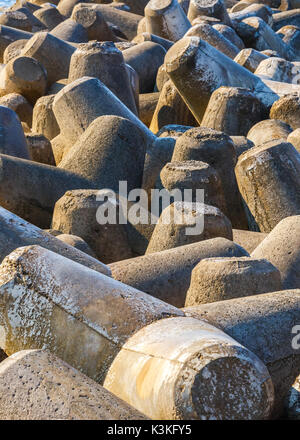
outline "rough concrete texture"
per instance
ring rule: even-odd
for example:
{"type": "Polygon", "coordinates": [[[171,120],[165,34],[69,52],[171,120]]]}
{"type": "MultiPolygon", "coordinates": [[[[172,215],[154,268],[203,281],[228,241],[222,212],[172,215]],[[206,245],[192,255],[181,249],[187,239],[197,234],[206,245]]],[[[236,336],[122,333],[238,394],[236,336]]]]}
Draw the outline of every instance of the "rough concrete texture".
{"type": "Polygon", "coordinates": [[[225,209],[225,200],[221,181],[219,175],[213,167],[204,162],[190,160],[192,161],[173,162],[167,163],[162,170],[160,174],[161,181],[164,187],[170,192],[176,189],[180,189],[183,199],[185,190],[192,190],[192,201],[196,202],[197,189],[202,188],[204,191],[204,203],[219,208],[223,213],[225,209]]]}
{"type": "Polygon", "coordinates": [[[300,237],[300,215],[285,218],[279,222],[275,228],[265,238],[256,248],[252,253],[253,258],[266,258],[280,270],[282,281],[284,288],[289,289],[300,288],[300,273],[299,269],[300,255],[299,243],[300,237]]]}
{"type": "Polygon", "coordinates": [[[0,364],[0,420],[141,420],[146,419],[143,415],[118,398],[98,384],[46,350],[23,350],[12,355],[0,364]]]}
{"type": "Polygon", "coordinates": [[[93,258],[97,258],[95,254],[89,246],[82,238],[75,235],[69,234],[59,234],[57,237],[59,240],[70,245],[83,252],[93,257],[93,258]]]}
{"type": "Polygon", "coordinates": [[[30,155],[33,161],[34,161],[50,165],[55,165],[55,161],[50,141],[42,134],[31,132],[25,134],[27,144],[30,155]]]}
{"type": "Polygon", "coordinates": [[[69,18],[56,26],[56,27],[52,29],[50,33],[56,37],[68,42],[73,43],[82,43],[88,41],[88,34],[85,28],[79,23],[69,18]]]}
{"type": "Polygon", "coordinates": [[[140,129],[132,122],[127,119],[116,116],[102,116],[93,121],[79,139],[77,143],[66,152],[65,152],[62,160],[59,164],[59,168],[76,174],[91,182],[94,187],[100,188],[107,188],[117,192],[119,191],[119,181],[127,181],[128,191],[141,187],[143,167],[145,159],[146,141],[140,129]]]}
{"type": "Polygon", "coordinates": [[[192,270],[191,283],[186,297],[185,306],[191,306],[236,298],[281,290],[282,287],[280,273],[271,263],[264,259],[257,259],[245,257],[236,257],[226,258],[225,257],[204,259],[192,270]]]}
{"type": "Polygon", "coordinates": [[[21,39],[24,40],[29,40],[33,35],[32,33],[19,30],[8,26],[2,25],[0,25],[0,62],[3,62],[3,58],[5,50],[10,44],[16,41],[21,39]]]}
{"type": "Polygon", "coordinates": [[[1,234],[0,260],[2,261],[8,254],[18,247],[30,245],[38,245],[57,253],[78,263],[109,276],[111,275],[111,271],[107,266],[96,259],[92,258],[80,251],[75,249],[67,244],[63,244],[53,236],[33,225],[27,222],[23,219],[0,207],[0,216],[1,226],[0,230],[1,234]]]}
{"type": "MultiPolygon", "coordinates": [[[[104,194],[97,190],[74,190],[68,191],[56,202],[53,214],[52,224],[52,228],[60,231],[65,234],[77,235],[86,241],[86,242],[96,254],[99,259],[105,263],[109,263],[133,257],[126,232],[125,226],[116,222],[116,224],[107,224],[101,225],[97,220],[97,211],[106,205],[104,194]],[[113,236],[114,242],[119,244],[115,247],[110,245],[113,236]]],[[[115,212],[116,219],[119,218],[119,202],[115,200],[116,211],[115,212]]]]}
{"type": "Polygon", "coordinates": [[[178,307],[183,307],[185,301],[186,293],[189,288],[191,273],[196,264],[204,258],[217,257],[249,256],[248,252],[238,245],[226,239],[220,237],[170,249],[164,251],[125,260],[108,265],[112,272],[112,276],[116,279],[152,295],[178,307]]]}
{"type": "Polygon", "coordinates": [[[294,130],[300,128],[300,95],[288,95],[281,98],[274,103],[270,111],[270,118],[273,119],[280,120],[284,122],[290,126],[294,130]]]}
{"type": "Polygon", "coordinates": [[[258,245],[265,239],[268,234],[260,232],[250,231],[243,230],[233,229],[233,241],[241,246],[245,249],[250,253],[255,250],[258,245]]]}
{"type": "Polygon", "coordinates": [[[47,83],[47,73],[43,65],[33,58],[24,56],[20,56],[9,61],[1,72],[0,77],[0,86],[8,93],[18,93],[24,96],[27,100],[33,104],[35,103],[37,99],[46,93],[47,83]]]}
{"type": "Polygon", "coordinates": [[[140,85],[140,93],[145,93],[152,92],[154,88],[157,70],[164,61],[166,50],[160,45],[151,41],[147,41],[136,45],[123,51],[124,60],[128,64],[136,71],[139,77],[140,85]]]}
{"type": "Polygon", "coordinates": [[[191,25],[186,15],[177,0],[150,0],[145,7],[146,31],[167,39],[173,41],[177,41],[182,38],[191,25]]]}
{"type": "Polygon", "coordinates": [[[208,24],[197,24],[188,30],[185,35],[187,37],[195,36],[201,38],[227,56],[232,59],[236,57],[239,52],[239,50],[237,46],[225,37],[215,28],[208,24]]]}
{"type": "Polygon", "coordinates": [[[286,123],[280,120],[276,119],[266,119],[259,122],[252,127],[247,134],[247,138],[253,142],[257,146],[273,141],[283,139],[281,140],[286,140],[288,136],[292,131],[292,128],[286,123]]]}
{"type": "Polygon", "coordinates": [[[201,126],[211,128],[225,133],[231,136],[246,136],[251,127],[262,120],[266,115],[266,109],[258,98],[253,93],[246,89],[229,87],[222,87],[213,92],[210,99],[202,120],[201,126]]]}
{"type": "Polygon", "coordinates": [[[247,223],[239,192],[237,186],[236,179],[234,175],[234,168],[236,161],[236,155],[234,146],[230,137],[224,133],[208,128],[203,127],[199,128],[194,128],[187,131],[176,140],[172,161],[179,161],[194,160],[206,162],[216,170],[220,177],[223,188],[225,198],[226,206],[224,213],[231,221],[233,227],[243,229],[247,228],[247,223]]]}
{"type": "Polygon", "coordinates": [[[170,316],[185,316],[180,310],[153,297],[39,246],[26,246],[13,252],[1,263],[0,288],[1,345],[8,356],[27,347],[46,348],[59,357],[91,378],[102,383],[109,367],[122,346],[129,337],[139,329],[152,322],[170,316]]]}
{"type": "Polygon", "coordinates": [[[130,83],[130,79],[128,74],[122,53],[115,46],[113,42],[98,42],[94,41],[86,44],[80,44],[74,53],[71,58],[68,81],[72,82],[77,79],[85,76],[96,77],[106,85],[132,112],[137,114],[137,110],[135,105],[133,92],[130,83]]]}
{"type": "Polygon", "coordinates": [[[267,55],[265,55],[261,52],[254,50],[256,49],[250,48],[246,48],[241,50],[234,60],[235,61],[239,64],[247,69],[253,73],[254,73],[261,62],[262,61],[268,58],[267,55]]]}
{"type": "Polygon", "coordinates": [[[48,85],[50,85],[57,80],[64,78],[68,76],[69,66],[70,60],[72,55],[75,50],[75,47],[68,43],[46,32],[40,32],[33,35],[21,51],[21,56],[32,57],[38,61],[43,65],[47,72],[48,85]]]}
{"type": "Polygon", "coordinates": [[[64,18],[60,13],[58,9],[51,4],[47,4],[42,7],[34,12],[33,15],[40,20],[49,31],[50,31],[62,22],[63,22],[64,18]]]}
{"type": "Polygon", "coordinates": [[[35,105],[33,110],[32,129],[33,131],[44,135],[50,140],[51,140],[58,135],[60,130],[53,112],[53,102],[56,95],[47,95],[38,99],[35,105]]]}
{"type": "Polygon", "coordinates": [[[300,303],[300,290],[286,290],[224,301],[185,308],[185,314],[203,320],[219,328],[257,355],[267,367],[273,381],[275,393],[275,404],[273,412],[273,419],[283,415],[285,400],[289,391],[299,374],[299,364],[300,360],[299,349],[294,349],[291,342],[293,337],[292,328],[299,323],[300,303]]]}
{"type": "Polygon", "coordinates": [[[270,232],[283,218],[300,214],[300,182],[299,178],[300,166],[300,156],[296,149],[291,144],[279,139],[270,141],[255,147],[247,151],[240,156],[235,169],[239,189],[242,196],[250,211],[249,218],[249,224],[256,224],[261,232],[270,232]]]}
{"type": "Polygon", "coordinates": [[[26,220],[42,228],[49,228],[55,203],[66,191],[70,189],[89,188],[93,187],[91,182],[76,174],[63,169],[48,165],[3,154],[0,154],[0,204],[5,208],[20,216],[26,220]]]}
{"type": "MultiPolygon", "coordinates": [[[[5,0],[0,12],[0,262],[7,257],[0,269],[0,362],[7,356],[2,349],[7,343],[12,351],[48,348],[62,360],[67,362],[112,388],[114,393],[149,417],[157,419],[300,419],[299,353],[291,348],[295,328],[299,323],[299,295],[295,289],[300,289],[300,0],[52,0],[5,0]],[[189,309],[212,307],[217,323],[204,323],[205,313],[192,322],[180,308],[201,302],[189,309]],[[223,329],[213,328],[224,319],[229,320],[223,329]]],[[[36,400],[28,382],[17,375],[6,384],[8,400],[0,393],[0,417],[19,419],[24,414],[29,419],[59,418],[122,418],[115,405],[111,415],[105,401],[97,407],[91,390],[82,396],[79,382],[63,396],[44,368],[39,384],[34,373],[36,400]]],[[[131,421],[135,410],[127,408],[123,418],[131,421]]]]}
{"type": "Polygon", "coordinates": [[[1,134],[0,141],[0,152],[7,155],[14,156],[25,159],[30,159],[30,155],[20,120],[17,115],[16,112],[6,106],[0,105],[0,130],[1,134]]]}
{"type": "Polygon", "coordinates": [[[150,129],[153,133],[157,133],[162,127],[166,125],[171,124],[189,125],[194,126],[198,125],[194,117],[189,109],[183,100],[178,91],[172,82],[168,80],[163,86],[161,91],[157,105],[150,125],[150,129]]]}
{"type": "Polygon", "coordinates": [[[32,124],[33,109],[31,105],[22,95],[15,93],[9,93],[0,98],[0,106],[8,107],[15,112],[18,116],[21,122],[25,122],[30,128],[32,124]]]}
{"type": "Polygon", "coordinates": [[[274,397],[273,386],[266,368],[258,358],[220,330],[202,321],[191,318],[172,318],[161,320],[145,327],[136,333],[126,342],[110,367],[103,386],[153,419],[191,420],[250,419],[268,418],[272,409],[274,397]]]}
{"type": "Polygon", "coordinates": [[[64,87],[55,97],[53,103],[53,111],[61,131],[65,138],[69,146],[73,146],[80,136],[97,117],[105,115],[116,115],[128,119],[138,126],[145,135],[151,144],[155,138],[154,134],[141,122],[139,118],[135,115],[98,79],[91,77],[84,77],[74,81],[70,84],[64,87]]]}
{"type": "Polygon", "coordinates": [[[174,202],[163,210],[155,227],[145,254],[149,254],[200,241],[218,237],[222,237],[232,240],[232,227],[230,222],[226,216],[216,207],[197,202],[187,202],[174,202]]]}
{"type": "Polygon", "coordinates": [[[13,59],[17,57],[21,54],[22,49],[23,49],[27,42],[27,40],[25,39],[19,39],[9,44],[6,48],[3,55],[3,63],[6,64],[12,59],[13,59]]]}

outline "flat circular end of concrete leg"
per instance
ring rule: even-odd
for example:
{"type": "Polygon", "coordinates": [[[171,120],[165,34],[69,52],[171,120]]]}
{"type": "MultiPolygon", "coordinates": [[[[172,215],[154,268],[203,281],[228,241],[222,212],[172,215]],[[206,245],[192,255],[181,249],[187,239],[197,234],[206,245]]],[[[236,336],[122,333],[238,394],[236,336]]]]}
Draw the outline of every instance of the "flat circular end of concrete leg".
{"type": "Polygon", "coordinates": [[[177,380],[175,391],[175,398],[181,419],[224,420],[266,419],[270,417],[274,397],[273,390],[273,385],[265,366],[254,357],[251,352],[241,347],[218,343],[207,347],[194,355],[186,364],[177,380]],[[186,402],[188,397],[191,402],[186,402]]]}
{"type": "Polygon", "coordinates": [[[181,64],[183,64],[194,55],[197,51],[200,43],[200,37],[190,36],[192,37],[185,37],[180,40],[173,45],[168,51],[165,57],[165,64],[167,73],[177,70],[181,64]]]}

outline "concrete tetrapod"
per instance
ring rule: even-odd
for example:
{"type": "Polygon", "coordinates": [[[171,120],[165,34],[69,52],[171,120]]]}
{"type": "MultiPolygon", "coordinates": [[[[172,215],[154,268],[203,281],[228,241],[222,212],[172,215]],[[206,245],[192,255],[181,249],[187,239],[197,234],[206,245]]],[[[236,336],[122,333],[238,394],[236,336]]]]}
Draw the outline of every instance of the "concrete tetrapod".
{"type": "Polygon", "coordinates": [[[223,237],[228,239],[232,239],[232,227],[230,222],[226,216],[217,208],[203,203],[195,202],[174,202],[163,210],[155,227],[145,254],[157,252],[200,241],[218,237],[223,237]]]}
{"type": "Polygon", "coordinates": [[[299,268],[300,262],[300,215],[287,217],[278,223],[275,227],[255,249],[252,253],[253,258],[265,258],[278,268],[281,274],[282,281],[284,289],[291,289],[300,288],[300,272],[299,268]]]}
{"type": "Polygon", "coordinates": [[[270,262],[264,259],[257,259],[246,257],[234,257],[228,258],[221,257],[204,259],[192,270],[191,283],[186,297],[185,306],[190,306],[241,297],[260,294],[280,290],[282,289],[280,273],[270,262]]]}
{"type": "Polygon", "coordinates": [[[71,189],[90,188],[94,187],[91,182],[81,177],[74,173],[52,166],[15,157],[8,155],[0,154],[0,203],[4,208],[8,209],[28,221],[42,228],[49,228],[51,221],[52,213],[55,203],[66,191],[71,189]]]}
{"type": "Polygon", "coordinates": [[[116,115],[128,119],[135,124],[144,134],[150,145],[156,137],[140,120],[137,116],[132,113],[100,80],[90,77],[84,77],[76,80],[62,89],[55,97],[53,103],[53,111],[65,141],[69,147],[74,145],[81,135],[88,127],[93,120],[100,116],[107,115],[116,115]]]}
{"type": "Polygon", "coordinates": [[[159,416],[169,419],[190,419],[209,418],[213,412],[214,418],[268,418],[273,404],[273,389],[269,374],[263,363],[253,354],[224,333],[212,326],[184,316],[183,312],[152,297],[77,264],[37,246],[32,246],[18,249],[5,259],[0,268],[0,314],[2,342],[5,351],[10,354],[29,346],[44,347],[90,377],[123,394],[123,401],[133,400],[140,411],[143,405],[145,415],[152,417],[159,416]],[[114,374],[120,363],[127,366],[125,375],[114,374]],[[217,387],[211,380],[207,381],[207,374],[216,378],[217,387]],[[123,378],[127,376],[127,386],[123,386],[123,378]],[[223,403],[222,409],[218,406],[221,398],[223,403]],[[148,372],[145,377],[145,360],[148,372]],[[224,397],[224,389],[229,390],[224,397]],[[149,398],[144,400],[145,392],[149,398]],[[157,383],[153,388],[153,379],[157,383]]]}
{"type": "Polygon", "coordinates": [[[47,72],[48,84],[49,86],[57,80],[68,77],[69,66],[71,57],[76,48],[67,42],[56,37],[46,32],[41,32],[34,34],[21,51],[21,56],[31,57],[40,62],[45,68],[47,72]]]}
{"type": "Polygon", "coordinates": [[[133,333],[156,320],[173,316],[185,316],[180,310],[153,297],[39,246],[34,245],[19,248],[5,258],[0,269],[0,302],[1,344],[8,355],[25,348],[46,348],[63,360],[101,384],[112,361],[124,343],[133,333]],[[28,273],[19,285],[19,275],[28,273]],[[12,318],[12,312],[17,320],[12,318]]]}
{"type": "Polygon", "coordinates": [[[299,350],[293,348],[292,340],[294,336],[292,332],[295,325],[299,324],[300,314],[300,290],[287,290],[276,292],[268,293],[189,307],[182,310],[188,315],[203,320],[219,328],[257,355],[267,367],[273,381],[275,392],[275,404],[272,417],[277,418],[283,414],[284,401],[292,385],[299,374],[300,362],[300,355],[299,350]]]}
{"type": "Polygon", "coordinates": [[[70,83],[79,78],[88,76],[97,78],[105,84],[136,116],[137,112],[133,93],[123,56],[121,51],[116,48],[113,42],[102,42],[92,41],[92,42],[80,44],[72,55],[70,65],[68,81],[70,83]]]}
{"type": "Polygon", "coordinates": [[[53,236],[1,207],[0,208],[0,244],[0,262],[12,251],[19,247],[34,244],[38,245],[57,253],[76,262],[96,271],[103,273],[108,276],[111,276],[111,271],[106,265],[82,252],[60,241],[53,236]]]}
{"type": "Polygon", "coordinates": [[[226,134],[209,128],[201,127],[189,129],[176,140],[172,161],[184,161],[193,160],[206,162],[216,170],[221,180],[226,203],[224,213],[229,218],[234,228],[248,229],[247,221],[242,203],[241,197],[238,190],[234,169],[236,162],[236,154],[234,145],[232,139],[226,134]]]}
{"type": "Polygon", "coordinates": [[[191,22],[199,16],[207,16],[217,18],[221,20],[225,24],[231,26],[231,22],[223,0],[191,0],[190,2],[187,16],[191,22]]]}
{"type": "Polygon", "coordinates": [[[266,108],[262,104],[260,100],[250,91],[246,89],[230,87],[220,87],[212,93],[201,123],[201,127],[206,127],[221,131],[229,135],[240,136],[246,136],[251,127],[262,120],[267,116],[266,108]]]}
{"type": "Polygon", "coordinates": [[[25,159],[30,159],[30,154],[27,145],[22,126],[16,112],[6,106],[0,105],[0,153],[25,159]]]}
{"type": "Polygon", "coordinates": [[[200,320],[185,317],[179,318],[175,317],[158,321],[145,327],[137,332],[125,343],[113,362],[105,378],[104,387],[132,405],[153,419],[193,420],[264,419],[269,418],[273,403],[273,386],[266,368],[256,356],[217,328],[200,320]]]}
{"type": "Polygon", "coordinates": [[[109,264],[113,277],[118,280],[126,284],[130,285],[151,295],[178,307],[183,307],[188,289],[190,284],[191,273],[193,269],[203,258],[218,257],[232,257],[249,256],[248,252],[238,245],[224,238],[219,237],[182,246],[171,249],[121,261],[109,264]]]}
{"type": "Polygon", "coordinates": [[[46,350],[23,350],[12,355],[0,364],[0,420],[126,420],[141,420],[146,419],[143,415],[115,396],[98,384],[46,350]]]}
{"type": "Polygon", "coordinates": [[[107,188],[119,193],[119,181],[125,181],[127,185],[128,191],[139,188],[141,188],[146,148],[146,141],[142,131],[132,122],[127,119],[116,116],[105,115],[98,118],[93,121],[81,136],[76,144],[65,153],[63,158],[58,167],[73,173],[91,182],[92,187],[102,189],[107,188]]]}
{"type": "Polygon", "coordinates": [[[105,263],[109,263],[133,257],[125,229],[126,225],[118,223],[120,205],[118,200],[115,200],[116,218],[115,223],[100,224],[97,220],[98,209],[107,207],[107,202],[105,201],[105,193],[109,196],[110,192],[95,190],[75,190],[68,191],[56,202],[53,214],[52,223],[52,228],[60,231],[65,234],[74,234],[84,239],[96,254],[99,259],[105,263]],[[112,239],[117,245],[111,246],[112,239]],[[102,197],[99,196],[101,192],[102,197]]]}
{"type": "Polygon", "coordinates": [[[184,36],[191,25],[186,15],[177,0],[150,0],[145,7],[146,31],[172,41],[177,41],[184,36]]]}
{"type": "Polygon", "coordinates": [[[270,108],[274,101],[284,94],[300,91],[300,86],[293,84],[284,84],[274,81],[263,80],[238,64],[203,40],[198,37],[184,37],[173,45],[168,51],[165,58],[166,71],[195,117],[200,124],[212,92],[221,86],[240,87],[249,89],[258,97],[267,108],[270,108]]]}
{"type": "Polygon", "coordinates": [[[247,151],[240,156],[236,166],[235,171],[240,192],[251,213],[248,220],[252,228],[258,226],[261,232],[270,232],[283,218],[295,215],[300,214],[300,156],[296,149],[291,144],[279,139],[271,141],[255,147],[247,151]]]}

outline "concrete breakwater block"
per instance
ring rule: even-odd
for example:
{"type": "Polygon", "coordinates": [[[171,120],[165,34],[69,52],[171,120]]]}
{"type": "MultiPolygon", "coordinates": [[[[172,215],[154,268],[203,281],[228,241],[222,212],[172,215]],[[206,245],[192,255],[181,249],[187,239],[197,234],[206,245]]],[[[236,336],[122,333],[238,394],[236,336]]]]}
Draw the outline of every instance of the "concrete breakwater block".
{"type": "Polygon", "coordinates": [[[226,300],[238,297],[249,296],[268,292],[282,290],[281,279],[279,270],[265,259],[261,259],[257,260],[253,258],[243,257],[237,257],[225,258],[220,257],[204,259],[192,270],[191,283],[186,297],[185,306],[189,306],[226,300]]]}
{"type": "Polygon", "coordinates": [[[23,350],[14,354],[0,364],[0,420],[128,420],[144,420],[144,416],[136,410],[107,391],[100,385],[67,364],[46,350],[23,350]]]}
{"type": "Polygon", "coordinates": [[[0,419],[109,419],[218,420],[300,418],[299,375],[300,201],[300,0],[111,0],[54,0],[50,4],[42,0],[17,0],[0,15],[0,361],[0,419]]]}
{"type": "Polygon", "coordinates": [[[295,335],[292,332],[295,325],[299,322],[300,304],[300,289],[275,292],[218,302],[189,307],[183,309],[187,315],[203,320],[220,329],[238,341],[258,356],[267,366],[273,381],[275,393],[275,403],[272,417],[276,418],[283,415],[284,411],[285,400],[292,386],[299,374],[300,355],[296,345],[292,344],[292,340],[295,335]]]}
{"type": "Polygon", "coordinates": [[[109,264],[113,277],[116,279],[152,295],[178,307],[183,307],[185,300],[187,291],[189,287],[192,270],[203,258],[216,257],[250,256],[241,246],[237,245],[229,240],[221,237],[202,241],[150,254],[109,264]]]}
{"type": "Polygon", "coordinates": [[[213,409],[214,418],[268,418],[273,404],[273,389],[269,374],[263,363],[252,353],[225,334],[214,327],[186,317],[180,310],[134,289],[37,246],[16,249],[1,265],[0,314],[2,333],[2,344],[7,354],[12,354],[31,344],[48,349],[95,380],[103,384],[109,390],[116,389],[116,395],[128,402],[132,401],[137,409],[152,418],[159,417],[166,419],[190,419],[209,418],[213,409]],[[128,362],[131,367],[125,368],[128,386],[124,387],[122,378],[116,371],[128,362]],[[155,370],[156,386],[146,402],[143,396],[149,389],[148,380],[152,383],[155,370]],[[217,388],[211,381],[205,382],[206,372],[219,378],[217,388]],[[223,408],[219,408],[217,402],[224,393],[224,387],[230,390],[225,397],[223,408]],[[138,380],[146,360],[148,367],[148,373],[144,380],[138,380]],[[89,285],[90,295],[81,295],[84,284],[89,285]],[[231,375],[233,369],[243,371],[242,375],[231,375]],[[55,271],[55,276],[49,284],[50,271],[55,271]],[[180,352],[179,361],[174,362],[174,354],[180,352]],[[26,276],[20,285],[20,277],[25,271],[26,276]],[[66,278],[71,285],[66,289],[66,278]],[[140,383],[139,387],[135,390],[135,383],[140,383]],[[206,395],[208,400],[200,400],[206,395]],[[214,347],[212,356],[210,346],[214,347]]]}

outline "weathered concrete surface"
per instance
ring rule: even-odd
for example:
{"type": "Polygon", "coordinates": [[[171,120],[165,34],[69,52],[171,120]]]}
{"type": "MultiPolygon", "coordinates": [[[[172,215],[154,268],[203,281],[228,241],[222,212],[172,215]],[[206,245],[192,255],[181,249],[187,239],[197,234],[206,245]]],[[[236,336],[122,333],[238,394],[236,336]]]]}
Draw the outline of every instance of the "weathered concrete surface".
{"type": "Polygon", "coordinates": [[[153,133],[157,133],[163,126],[170,124],[177,124],[191,126],[196,126],[198,125],[194,117],[171,80],[168,80],[163,86],[161,91],[157,105],[150,125],[150,129],[153,133]]]}
{"type": "Polygon", "coordinates": [[[50,165],[55,165],[55,161],[51,145],[51,143],[44,135],[32,132],[24,134],[25,136],[28,147],[32,160],[38,162],[50,165]]]}
{"type": "Polygon", "coordinates": [[[17,40],[29,40],[33,35],[32,33],[19,30],[8,26],[2,25],[0,25],[0,62],[3,62],[3,58],[5,49],[9,46],[9,44],[17,40]]]}
{"type": "Polygon", "coordinates": [[[278,119],[266,119],[259,122],[252,127],[247,134],[247,138],[253,142],[257,146],[270,142],[277,140],[286,140],[288,136],[292,131],[292,128],[286,123],[278,119]]]}
{"type": "Polygon", "coordinates": [[[44,134],[50,141],[58,135],[60,130],[53,112],[53,102],[56,95],[47,95],[38,99],[34,107],[33,111],[32,130],[38,133],[44,134]]]}
{"type": "Polygon", "coordinates": [[[215,206],[223,212],[225,211],[225,199],[221,180],[216,170],[211,166],[204,162],[192,160],[188,161],[177,162],[175,161],[167,163],[161,171],[160,174],[161,181],[164,187],[170,192],[176,189],[180,189],[182,196],[182,200],[184,200],[184,190],[192,190],[192,201],[196,202],[197,189],[202,188],[204,191],[204,198],[203,202],[207,205],[215,206]]]}
{"type": "Polygon", "coordinates": [[[245,249],[250,253],[265,239],[268,234],[259,232],[234,229],[233,230],[233,241],[241,246],[245,249]]]}
{"type": "Polygon", "coordinates": [[[191,318],[171,318],[161,320],[145,327],[133,335],[123,346],[110,368],[103,386],[153,419],[172,420],[268,419],[274,402],[273,387],[267,369],[258,358],[220,330],[202,321],[191,318]]]}
{"type": "Polygon", "coordinates": [[[193,128],[187,131],[176,140],[172,161],[179,161],[194,160],[206,162],[214,168],[218,173],[222,183],[226,206],[223,213],[229,218],[234,228],[248,229],[244,210],[234,174],[234,169],[236,161],[236,154],[232,139],[224,133],[209,128],[201,127],[193,128]]]}
{"type": "Polygon", "coordinates": [[[109,277],[111,274],[110,268],[94,258],[92,258],[80,251],[75,249],[71,246],[64,244],[51,235],[1,207],[0,208],[0,244],[0,260],[2,261],[9,253],[22,246],[33,245],[38,245],[57,253],[76,262],[96,271],[103,273],[109,277]]]}
{"type": "Polygon", "coordinates": [[[68,77],[70,59],[76,48],[70,44],[46,32],[40,32],[35,34],[30,39],[22,50],[20,55],[34,58],[44,66],[47,72],[48,86],[60,79],[68,77]]]}
{"type": "Polygon", "coordinates": [[[235,169],[238,184],[240,192],[253,217],[249,216],[249,223],[252,227],[256,224],[261,232],[270,232],[283,218],[295,215],[300,214],[300,155],[291,144],[279,139],[271,141],[255,147],[247,151],[240,156],[235,169]]]}
{"type": "Polygon", "coordinates": [[[107,115],[113,115],[122,117],[128,119],[137,125],[145,135],[150,144],[154,141],[155,135],[142,123],[138,117],[134,114],[98,79],[91,77],[84,77],[74,81],[63,88],[55,97],[53,103],[53,111],[61,131],[68,145],[74,145],[80,136],[88,127],[93,120],[100,116],[107,115]]]}
{"type": "Polygon", "coordinates": [[[218,237],[223,237],[230,240],[232,239],[232,227],[230,222],[226,216],[216,207],[197,202],[178,202],[176,201],[163,210],[155,227],[145,254],[163,251],[167,249],[171,249],[177,247],[218,237]]]}
{"type": "Polygon", "coordinates": [[[15,93],[9,93],[0,98],[0,106],[8,107],[15,112],[18,116],[21,122],[25,122],[30,128],[32,124],[33,109],[31,105],[22,95],[15,93]]]}
{"type": "Polygon", "coordinates": [[[134,97],[122,52],[116,48],[113,42],[102,42],[92,41],[92,42],[80,44],[71,57],[68,81],[70,83],[79,78],[86,76],[95,77],[99,79],[135,114],[137,113],[134,97]]]}
{"type": "Polygon", "coordinates": [[[186,314],[207,322],[219,328],[242,344],[258,356],[267,367],[272,379],[275,390],[275,405],[272,417],[276,418],[283,413],[284,401],[290,388],[299,374],[300,358],[299,350],[292,349],[292,341],[293,335],[292,330],[295,325],[299,324],[300,315],[300,290],[288,290],[275,292],[201,305],[183,309],[186,314]]]}
{"type": "Polygon", "coordinates": [[[199,242],[163,251],[110,264],[109,266],[112,272],[112,276],[116,279],[150,294],[151,295],[178,307],[183,307],[186,295],[190,282],[191,273],[196,264],[204,258],[217,257],[249,256],[249,254],[240,246],[224,238],[216,238],[199,242]]]}
{"type": "Polygon", "coordinates": [[[261,101],[250,91],[246,89],[230,87],[221,87],[212,93],[212,94],[202,120],[201,125],[202,127],[206,127],[221,131],[231,136],[246,136],[252,126],[259,122],[267,116],[266,108],[262,105],[261,101]]]}
{"type": "Polygon", "coordinates": [[[116,224],[108,224],[101,225],[97,220],[97,213],[98,209],[107,205],[107,202],[104,202],[105,198],[103,192],[101,200],[99,200],[100,191],[96,190],[76,190],[72,191],[68,191],[56,202],[52,220],[52,228],[60,231],[66,234],[72,234],[77,235],[86,241],[96,254],[99,259],[105,263],[109,263],[133,257],[126,232],[126,225],[118,224],[119,214],[119,204],[118,200],[115,201],[116,209],[116,224]]]}
{"type": "Polygon", "coordinates": [[[281,98],[274,103],[270,111],[270,118],[280,120],[284,122],[290,126],[294,130],[300,128],[300,95],[288,95],[281,98]]]}
{"type": "Polygon", "coordinates": [[[252,253],[253,258],[265,258],[267,259],[280,270],[283,285],[285,289],[291,289],[300,288],[300,215],[285,218],[278,223],[277,225],[257,247],[252,253]]]}
{"type": "Polygon", "coordinates": [[[46,350],[24,350],[14,354],[1,363],[0,368],[0,420],[142,420],[146,418],[140,413],[93,381],[46,350]]]}
{"type": "Polygon", "coordinates": [[[11,109],[5,106],[0,105],[0,153],[3,154],[25,159],[30,159],[30,154],[27,145],[23,130],[19,118],[15,112],[11,109]]]}
{"type": "Polygon", "coordinates": [[[93,187],[92,183],[74,173],[52,166],[3,154],[0,154],[0,204],[5,208],[20,216],[26,220],[42,228],[49,228],[51,221],[52,213],[55,203],[67,190],[93,187]]]}
{"type": "Polygon", "coordinates": [[[119,191],[119,181],[127,181],[128,191],[141,187],[146,148],[147,143],[142,131],[132,122],[127,119],[116,116],[105,115],[94,120],[80,137],[77,143],[64,153],[63,159],[59,164],[59,168],[73,173],[91,182],[93,188],[107,188],[117,192],[119,191]]]}
{"type": "Polygon", "coordinates": [[[230,258],[221,257],[204,259],[192,270],[191,283],[186,297],[185,306],[191,306],[236,298],[282,290],[280,272],[270,262],[265,259],[257,259],[246,257],[232,257],[230,258]]]}
{"type": "Polygon", "coordinates": [[[186,15],[177,0],[150,0],[147,4],[144,11],[146,20],[146,31],[167,39],[173,41],[177,41],[182,38],[191,25],[186,15]]]}
{"type": "Polygon", "coordinates": [[[96,381],[102,383],[109,367],[114,358],[128,338],[139,329],[156,320],[171,316],[184,316],[180,310],[140,291],[38,246],[30,246],[17,249],[2,262],[0,269],[0,299],[1,345],[6,353],[10,355],[25,348],[45,348],[96,381]]]}

